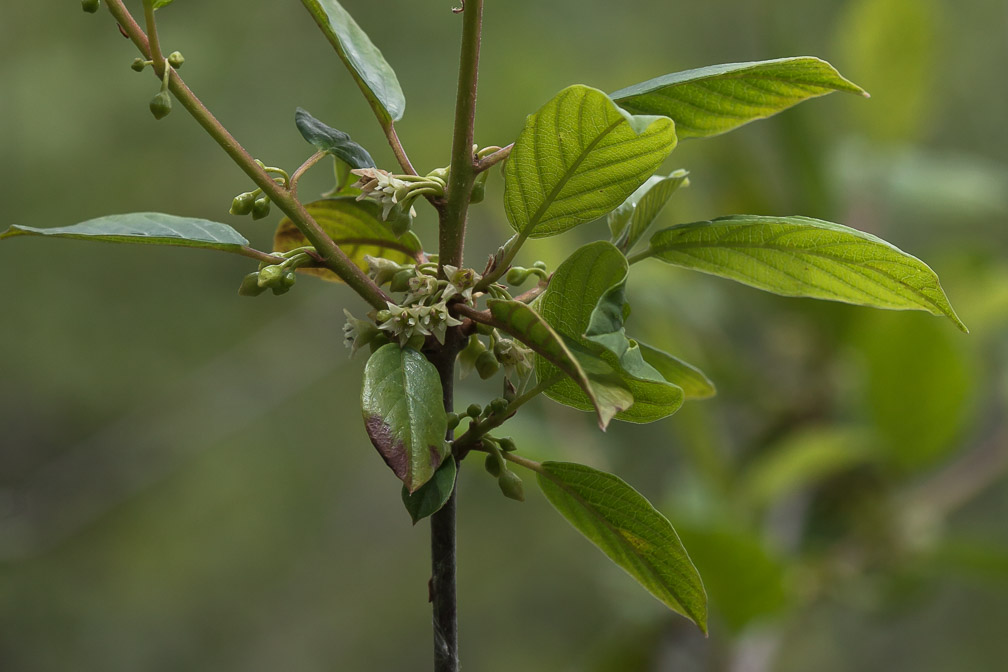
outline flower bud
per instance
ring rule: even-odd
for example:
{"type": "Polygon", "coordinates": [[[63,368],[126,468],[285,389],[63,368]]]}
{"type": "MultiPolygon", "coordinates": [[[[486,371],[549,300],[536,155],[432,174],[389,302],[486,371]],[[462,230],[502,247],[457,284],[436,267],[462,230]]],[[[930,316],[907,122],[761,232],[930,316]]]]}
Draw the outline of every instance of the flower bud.
{"type": "Polygon", "coordinates": [[[506,283],[510,285],[520,285],[526,281],[531,272],[527,269],[520,267],[513,267],[507,271],[505,278],[506,283]]]}
{"type": "Polygon", "coordinates": [[[474,181],[470,197],[470,204],[476,204],[480,203],[485,199],[486,183],[489,172],[485,171],[478,175],[474,181]]]}
{"type": "Polygon", "coordinates": [[[251,213],[255,198],[252,192],[246,192],[241,194],[240,194],[234,198],[229,212],[233,215],[243,216],[251,213]]]}
{"type": "Polygon", "coordinates": [[[254,220],[258,220],[264,218],[269,215],[271,207],[270,199],[264,195],[255,199],[252,205],[251,213],[254,220]]]}
{"type": "Polygon", "coordinates": [[[263,293],[266,288],[259,285],[259,274],[256,272],[247,274],[243,279],[238,292],[240,296],[257,296],[263,293]]]}
{"type": "Polygon", "coordinates": [[[478,418],[482,412],[482,408],[479,404],[473,403],[468,406],[465,414],[472,418],[478,418]]]}
{"type": "Polygon", "coordinates": [[[283,270],[279,265],[270,265],[261,269],[258,273],[258,282],[259,286],[264,288],[276,285],[280,280],[283,270]]]}
{"type": "Polygon", "coordinates": [[[524,490],[522,480],[513,472],[505,469],[498,478],[498,484],[502,492],[507,497],[519,501],[524,501],[524,490]]]}
{"type": "Polygon", "coordinates": [[[536,260],[532,265],[532,267],[540,270],[547,271],[547,264],[540,260],[536,260]]]}
{"type": "Polygon", "coordinates": [[[392,278],[390,284],[390,290],[394,292],[405,292],[410,290],[410,280],[415,276],[415,269],[408,267],[396,273],[392,278]]]}
{"type": "Polygon", "coordinates": [[[281,283],[288,289],[294,286],[297,279],[295,270],[292,268],[286,268],[281,277],[281,283]]]}
{"type": "Polygon", "coordinates": [[[484,468],[488,473],[498,479],[502,475],[503,471],[500,458],[496,454],[491,452],[486,457],[484,463],[484,468]]]}
{"type": "Polygon", "coordinates": [[[507,452],[512,452],[516,450],[516,446],[511,438],[507,437],[499,439],[498,443],[502,451],[507,452]]]}
{"type": "Polygon", "coordinates": [[[82,10],[88,13],[93,13],[97,12],[100,6],[100,0],[82,0],[82,10]]]}
{"type": "Polygon", "coordinates": [[[459,425],[460,419],[459,415],[453,412],[449,412],[446,416],[447,420],[447,426],[448,430],[453,430],[459,425]]]}
{"type": "Polygon", "coordinates": [[[493,353],[484,349],[476,358],[474,366],[481,379],[486,380],[490,378],[496,374],[500,367],[499,363],[493,353]]]}
{"type": "Polygon", "coordinates": [[[162,119],[170,113],[172,108],[172,104],[170,96],[167,91],[161,91],[151,99],[149,106],[150,110],[154,117],[158,120],[162,119]]]}
{"type": "Polygon", "coordinates": [[[492,414],[499,414],[505,411],[509,403],[504,399],[499,397],[492,400],[488,406],[489,409],[492,414]]]}
{"type": "Polygon", "coordinates": [[[185,61],[184,56],[178,51],[174,51],[167,57],[167,61],[172,68],[177,69],[181,68],[185,61]]]}
{"type": "Polygon", "coordinates": [[[138,72],[142,72],[148,64],[144,59],[138,57],[133,60],[131,67],[134,71],[138,72]]]}

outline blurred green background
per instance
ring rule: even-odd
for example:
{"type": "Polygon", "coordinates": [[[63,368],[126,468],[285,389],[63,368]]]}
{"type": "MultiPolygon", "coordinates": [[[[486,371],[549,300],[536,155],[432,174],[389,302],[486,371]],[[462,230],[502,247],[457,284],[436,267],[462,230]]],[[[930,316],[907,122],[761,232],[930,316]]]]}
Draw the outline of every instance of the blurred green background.
{"type": "MultiPolygon", "coordinates": [[[[1003,0],[726,0],[715,3],[488,0],[476,139],[483,145],[510,143],[528,115],[561,88],[577,81],[609,91],[668,72],[711,64],[808,54],[823,57],[873,94],[871,101],[835,94],[711,140],[683,142],[664,168],[689,168],[693,185],[677,194],[660,219],[665,225],[733,213],[810,215],[871,231],[930,263],[972,334],[935,317],[773,297],[721,280],[644,263],[631,288],[634,332],[698,365],[716,382],[720,394],[658,424],[596,430],[589,416],[543,401],[511,424],[518,447],[533,457],[576,460],[618,473],[648,496],[677,526],[707,585],[713,613],[709,640],[662,607],[567,526],[528,481],[528,502],[506,501],[475,459],[460,473],[460,647],[466,671],[598,671],[996,670],[1008,655],[1008,486],[1008,233],[1008,86],[1008,7],[1003,0]]],[[[286,297],[237,298],[236,289],[250,262],[209,253],[20,238],[0,244],[3,285],[0,372],[0,670],[7,672],[177,670],[429,670],[427,525],[411,526],[393,477],[368,443],[356,408],[363,357],[348,361],[341,339],[342,308],[365,309],[346,289],[305,278],[286,297]]],[[[227,221],[265,248],[279,215],[255,224],[227,215],[231,198],[249,182],[181,110],[156,123],[146,109],[157,82],[128,70],[135,53],[105,12],[93,17],[66,3],[8,3],[0,12],[0,225],[61,226],[111,212],[154,210],[227,221]]],[[[182,2],[160,12],[163,44],[185,53],[187,82],[257,158],[292,170],[311,152],[292,124],[296,105],[351,134],[387,166],[393,158],[351,81],[299,3],[182,2]]],[[[418,169],[447,164],[460,23],[449,2],[345,2],[398,72],[409,104],[398,130],[418,169]]],[[[485,203],[472,212],[469,259],[475,266],[508,235],[495,173],[485,203]]],[[[576,244],[604,235],[599,224],[526,246],[523,258],[557,264],[576,244]]],[[[303,196],[330,188],[331,174],[319,167],[300,186],[303,196]]],[[[494,391],[465,381],[459,402],[486,401],[494,391]]],[[[432,241],[433,213],[424,208],[418,228],[432,241]]]]}

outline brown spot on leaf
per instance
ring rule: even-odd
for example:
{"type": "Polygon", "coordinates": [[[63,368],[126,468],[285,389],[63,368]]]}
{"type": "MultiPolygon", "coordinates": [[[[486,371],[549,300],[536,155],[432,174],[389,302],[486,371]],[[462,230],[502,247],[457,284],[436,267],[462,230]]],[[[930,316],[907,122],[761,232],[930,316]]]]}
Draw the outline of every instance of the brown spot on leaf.
{"type": "Polygon", "coordinates": [[[365,419],[366,430],[374,446],[385,461],[399,479],[405,482],[408,476],[409,461],[405,445],[394,435],[390,426],[384,422],[382,418],[375,416],[370,416],[365,419]]]}

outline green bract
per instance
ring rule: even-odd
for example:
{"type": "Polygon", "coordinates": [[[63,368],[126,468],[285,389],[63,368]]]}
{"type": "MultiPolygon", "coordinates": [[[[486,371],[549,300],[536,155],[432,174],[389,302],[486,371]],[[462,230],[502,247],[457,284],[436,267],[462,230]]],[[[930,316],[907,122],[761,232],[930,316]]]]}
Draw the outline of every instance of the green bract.
{"type": "Polygon", "coordinates": [[[447,418],[443,406],[443,393],[437,370],[422,354],[410,348],[401,348],[396,344],[388,344],[378,349],[367,361],[361,396],[364,424],[372,443],[382,457],[410,493],[416,493],[419,488],[429,481],[450,451],[444,439],[447,431],[447,418]]]}
{"type": "Polygon", "coordinates": [[[638,258],[655,257],[669,263],[733,279],[776,294],[826,299],[881,308],[925,310],[933,314],[948,316],[962,331],[968,331],[951,306],[934,272],[923,262],[875,236],[841,225],[805,217],[775,217],[740,215],[670,227],[653,234],[649,249],[638,258]]]}
{"type": "Polygon", "coordinates": [[[726,132],[754,120],[771,116],[804,100],[837,91],[844,91],[868,96],[864,90],[841,76],[829,63],[813,57],[793,57],[766,61],[717,65],[667,75],[625,88],[611,94],[612,99],[629,111],[641,114],[660,114],[674,119],[679,138],[706,137],[726,132]]]}
{"type": "Polygon", "coordinates": [[[511,226],[523,237],[537,238],[554,235],[604,215],[618,206],[654,172],[676,145],[675,125],[665,117],[634,117],[621,110],[603,92],[576,84],[565,89],[528,119],[513,148],[505,170],[505,210],[511,226]]]}

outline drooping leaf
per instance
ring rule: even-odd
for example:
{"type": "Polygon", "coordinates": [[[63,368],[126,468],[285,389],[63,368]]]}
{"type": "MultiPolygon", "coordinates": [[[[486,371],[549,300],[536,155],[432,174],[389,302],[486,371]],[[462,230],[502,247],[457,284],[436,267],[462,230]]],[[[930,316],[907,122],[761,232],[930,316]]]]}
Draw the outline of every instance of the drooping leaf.
{"type": "MultiPolygon", "coordinates": [[[[606,295],[613,297],[625,283],[628,265],[625,256],[609,242],[599,241],[579,248],[556,270],[547,289],[535,304],[540,315],[563,337],[566,344],[590,377],[614,371],[633,396],[633,405],[615,415],[616,419],[640,423],[649,422],[668,416],[678,410],[685,398],[682,389],[664,379],[661,374],[643,360],[638,347],[623,335],[621,317],[617,332],[610,335],[612,340],[584,337],[590,328],[596,307],[606,295]]],[[[566,377],[544,393],[555,401],[582,410],[592,410],[592,406],[584,392],[570,378],[566,377]]],[[[545,358],[537,356],[535,362],[536,377],[541,381],[554,376],[559,370],[545,358]]],[[[611,304],[618,313],[622,311],[624,302],[614,299],[611,304]]]]}
{"type": "Polygon", "coordinates": [[[639,493],[616,476],[577,464],[545,461],[537,475],[537,482],[549,501],[570,523],[665,605],[692,620],[706,633],[707,599],[701,578],[670,522],[639,493]]]}
{"type": "Polygon", "coordinates": [[[376,46],[337,0],[301,0],[348,69],[374,110],[380,115],[384,123],[401,120],[405,107],[405,99],[397,77],[376,46]]]}
{"type": "Polygon", "coordinates": [[[617,372],[600,360],[593,361],[589,353],[573,353],[564,341],[534,309],[518,301],[491,300],[486,303],[494,318],[506,324],[508,332],[565,373],[579,386],[598,415],[600,426],[603,430],[618,412],[628,409],[633,403],[633,397],[629,389],[624,386],[617,372]],[[582,359],[586,360],[588,372],[581,363],[582,359]]]}
{"type": "Polygon", "coordinates": [[[410,515],[414,525],[423,519],[432,515],[441,509],[450,497],[455,485],[457,473],[457,467],[454,457],[444,460],[431,479],[417,489],[415,493],[410,493],[406,486],[402,486],[402,500],[407,511],[410,515]]]}
{"type": "Polygon", "coordinates": [[[813,57],[793,57],[764,61],[716,65],[667,75],[625,88],[611,94],[612,100],[633,113],[664,115],[674,119],[679,138],[707,137],[723,133],[755,120],[771,116],[807,99],[838,91],[844,91],[868,96],[864,90],[841,76],[829,63],[813,57]]]}
{"type": "Polygon", "coordinates": [[[604,215],[619,205],[652,174],[676,145],[675,125],[665,117],[634,117],[621,110],[603,92],[576,84],[565,89],[529,118],[516,142],[505,167],[505,209],[510,224],[519,234],[535,238],[554,235],[604,215]]]}
{"type": "Polygon", "coordinates": [[[295,115],[295,122],[299,131],[304,138],[318,150],[330,153],[350,166],[355,169],[376,167],[374,160],[364,147],[352,141],[347,133],[328,126],[315,118],[303,108],[297,108],[295,115]]]}
{"type": "Polygon", "coordinates": [[[679,187],[689,185],[688,171],[680,169],[666,176],[652,176],[632,194],[615,210],[609,214],[607,220],[615,245],[625,251],[630,250],[650,226],[673,194],[679,187]]]}
{"type": "Polygon", "coordinates": [[[725,277],[780,295],[818,298],[881,308],[922,310],[949,317],[962,331],[968,331],[950,304],[934,272],[923,262],[875,236],[841,225],[805,217],[776,217],[741,215],[669,227],[652,235],[649,250],[640,257],[653,256],[671,264],[725,277]]]}
{"type": "Polygon", "coordinates": [[[373,445],[410,493],[414,493],[432,477],[450,451],[445,439],[447,428],[447,418],[443,407],[442,388],[436,368],[420,353],[409,348],[402,349],[393,342],[381,347],[369,358],[365,367],[361,400],[365,427],[373,445]]]}
{"type": "Polygon", "coordinates": [[[42,228],[14,225],[0,235],[0,239],[24,235],[69,238],[115,243],[127,243],[193,247],[238,252],[250,242],[234,229],[227,225],[202,219],[182,217],[160,213],[143,212],[106,216],[65,227],[42,228]]]}
{"type": "Polygon", "coordinates": [[[717,393],[714,385],[704,373],[690,364],[668,353],[643,343],[637,342],[643,359],[660,373],[665,380],[682,388],[687,399],[702,399],[712,397],[717,393]]]}
{"type": "MultiPolygon", "coordinates": [[[[388,223],[381,220],[381,209],[378,204],[368,201],[357,201],[353,198],[344,196],[316,201],[305,205],[306,209],[320,226],[355,264],[363,270],[367,270],[365,256],[384,257],[401,264],[415,263],[422,252],[422,244],[412,231],[396,237],[388,223]]],[[[274,251],[285,252],[311,244],[289,218],[284,218],[279,224],[274,237],[274,251]]],[[[342,282],[337,275],[328,269],[316,268],[302,268],[298,270],[335,282],[342,282]]]]}

